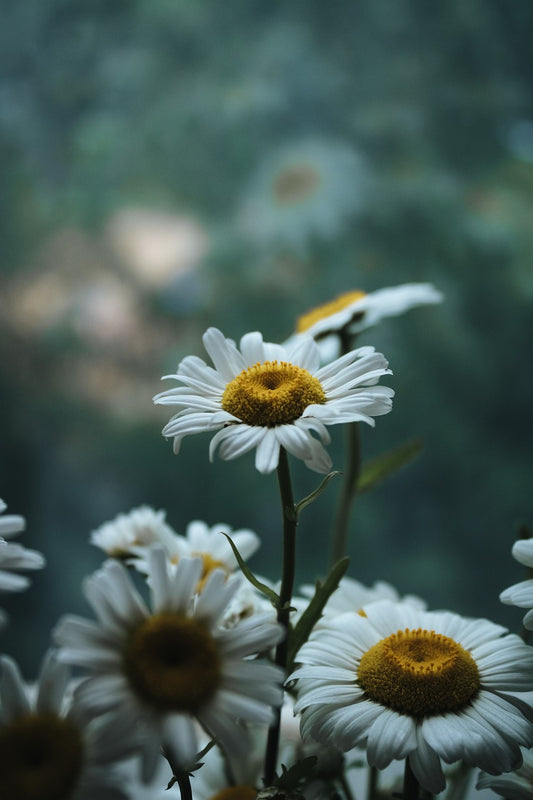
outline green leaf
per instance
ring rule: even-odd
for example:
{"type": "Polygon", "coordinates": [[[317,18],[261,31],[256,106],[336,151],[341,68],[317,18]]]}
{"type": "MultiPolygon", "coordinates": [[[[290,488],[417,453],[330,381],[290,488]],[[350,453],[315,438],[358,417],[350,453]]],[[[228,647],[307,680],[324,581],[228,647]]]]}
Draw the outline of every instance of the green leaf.
{"type": "Polygon", "coordinates": [[[357,493],[360,494],[368,491],[376,487],[415,459],[421,452],[423,448],[423,441],[419,438],[414,438],[391,450],[363,464],[357,483],[357,493]]]}
{"type": "Polygon", "coordinates": [[[279,595],[270,587],[258,580],[247,566],[231,538],[226,533],[221,532],[227,539],[231,547],[240,568],[245,577],[250,583],[270,600],[276,609],[279,608],[280,600],[279,595]]]}
{"type": "Polygon", "coordinates": [[[295,505],[295,509],[297,516],[300,512],[300,511],[316,499],[320,495],[327,485],[331,479],[341,474],[341,471],[333,471],[328,474],[325,477],[317,488],[317,489],[312,492],[300,501],[295,505]]]}
{"type": "Polygon", "coordinates": [[[291,670],[298,650],[307,640],[314,626],[321,616],[323,609],[332,593],[337,589],[340,581],[347,569],[350,559],[346,556],[338,561],[333,567],[323,583],[317,581],[314,595],[308,606],[291,633],[289,638],[288,669],[291,670]]]}

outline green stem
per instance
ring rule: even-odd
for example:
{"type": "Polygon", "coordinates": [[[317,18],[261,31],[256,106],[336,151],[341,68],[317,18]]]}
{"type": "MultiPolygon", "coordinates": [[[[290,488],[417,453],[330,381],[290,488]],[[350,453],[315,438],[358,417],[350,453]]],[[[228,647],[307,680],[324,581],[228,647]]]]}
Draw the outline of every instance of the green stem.
{"type": "Polygon", "coordinates": [[[190,777],[187,773],[183,772],[178,772],[175,776],[180,790],[181,800],[192,800],[192,791],[190,781],[190,777]]]}
{"type": "Polygon", "coordinates": [[[378,777],[379,777],[377,768],[375,766],[371,766],[369,769],[367,796],[367,800],[377,800],[378,794],[378,777]]]}
{"type": "MultiPolygon", "coordinates": [[[[280,600],[277,615],[278,622],[284,627],[285,634],[282,640],[276,648],[275,663],[286,670],[288,657],[288,639],[290,608],[294,584],[296,557],[295,559],[296,531],[298,517],[294,502],[287,452],[281,447],[277,472],[278,482],[282,507],[283,525],[283,544],[282,573],[280,593],[280,600]]],[[[264,778],[266,787],[271,785],[275,775],[279,743],[281,709],[277,709],[274,721],[269,730],[265,758],[265,773],[264,778]]]]}
{"type": "Polygon", "coordinates": [[[420,787],[417,779],[413,772],[409,762],[409,758],[406,758],[405,762],[405,766],[403,790],[403,800],[418,800],[420,787]]]}
{"type": "Polygon", "coordinates": [[[347,445],[346,450],[346,466],[343,476],[343,482],[333,528],[331,548],[331,564],[334,564],[347,554],[349,520],[352,506],[356,494],[357,480],[360,472],[361,458],[359,423],[355,422],[346,424],[347,445]]]}

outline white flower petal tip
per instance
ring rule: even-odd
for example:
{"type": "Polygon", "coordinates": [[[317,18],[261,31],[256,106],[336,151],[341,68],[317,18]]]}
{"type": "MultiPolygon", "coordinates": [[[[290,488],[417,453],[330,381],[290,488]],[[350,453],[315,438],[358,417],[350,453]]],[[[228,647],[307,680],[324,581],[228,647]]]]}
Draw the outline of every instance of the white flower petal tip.
{"type": "Polygon", "coordinates": [[[242,336],[239,348],[214,327],[204,333],[204,343],[214,366],[209,366],[199,358],[187,357],[181,362],[175,377],[183,385],[155,396],[155,403],[176,406],[177,412],[163,429],[163,435],[174,438],[174,452],[178,453],[182,438],[190,434],[216,431],[210,443],[209,456],[212,460],[217,452],[223,460],[232,460],[255,449],[255,466],[260,473],[271,473],[278,466],[280,447],[303,461],[310,469],[322,473],[328,472],[332,464],[323,446],[329,442],[326,426],[361,421],[374,426],[374,417],[390,412],[394,391],[388,387],[377,385],[381,377],[391,374],[386,359],[372,348],[361,348],[321,368],[319,348],[311,337],[302,338],[294,348],[265,342],[258,331],[242,336]]]}
{"type": "Polygon", "coordinates": [[[26,589],[30,583],[29,579],[24,576],[18,574],[19,571],[32,570],[43,568],[46,563],[44,556],[39,552],[25,547],[18,543],[12,543],[5,540],[17,535],[25,529],[25,519],[18,515],[2,515],[6,508],[6,504],[0,500],[0,591],[8,592],[26,589]]]}

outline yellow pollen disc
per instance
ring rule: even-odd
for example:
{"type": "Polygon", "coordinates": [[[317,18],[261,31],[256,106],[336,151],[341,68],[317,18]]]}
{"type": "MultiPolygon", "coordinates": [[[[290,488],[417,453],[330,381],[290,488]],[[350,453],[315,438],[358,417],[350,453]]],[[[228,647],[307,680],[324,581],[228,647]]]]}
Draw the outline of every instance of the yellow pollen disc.
{"type": "Polygon", "coordinates": [[[285,362],[267,361],[248,368],[235,377],[226,387],[222,397],[222,408],[252,426],[272,427],[290,423],[299,418],[310,404],[325,404],[326,397],[320,381],[303,368],[285,362]]]}
{"type": "Polygon", "coordinates": [[[229,575],[230,571],[225,563],[219,560],[214,559],[209,553],[201,553],[195,552],[190,555],[202,558],[202,573],[196,589],[197,592],[201,592],[203,589],[208,578],[212,571],[218,568],[223,570],[227,577],[229,575]]]}
{"type": "Polygon", "coordinates": [[[224,789],[212,796],[209,800],[254,800],[257,796],[257,790],[249,785],[239,785],[230,787],[224,789]]]}
{"type": "Polygon", "coordinates": [[[151,616],[132,631],[123,653],[125,672],[133,689],[142,700],[158,709],[194,713],[213,696],[220,682],[220,659],[216,642],[205,625],[200,621],[178,613],[166,612],[151,616]]]}
{"type": "Polygon", "coordinates": [[[480,687],[479,675],[476,663],[469,652],[451,638],[435,632],[421,629],[413,630],[405,629],[393,634],[377,643],[362,656],[357,673],[358,682],[369,698],[397,711],[418,717],[461,710],[472,699],[480,687]]]}
{"type": "Polygon", "coordinates": [[[0,798],[15,800],[66,800],[72,796],[83,765],[83,744],[79,731],[72,724],[53,714],[30,714],[14,720],[0,728],[0,798]]]}
{"type": "Polygon", "coordinates": [[[304,201],[315,193],[321,181],[319,173],[310,165],[302,163],[292,165],[281,171],[276,177],[273,183],[273,194],[278,204],[283,205],[295,205],[304,201]]]}
{"type": "Polygon", "coordinates": [[[303,333],[317,323],[343,310],[352,304],[365,297],[366,293],[359,290],[343,293],[334,299],[312,309],[298,317],[296,326],[297,332],[303,333]]]}

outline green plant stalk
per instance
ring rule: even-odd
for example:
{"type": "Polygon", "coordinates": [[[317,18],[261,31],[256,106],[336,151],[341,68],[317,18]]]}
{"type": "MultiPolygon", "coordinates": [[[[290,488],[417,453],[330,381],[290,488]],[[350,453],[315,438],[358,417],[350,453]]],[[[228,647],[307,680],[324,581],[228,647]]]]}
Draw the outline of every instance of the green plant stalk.
{"type": "MultiPolygon", "coordinates": [[[[278,482],[282,507],[283,527],[283,542],[282,573],[279,604],[277,612],[278,622],[283,626],[285,634],[282,640],[277,646],[275,656],[275,663],[286,670],[288,658],[288,640],[290,608],[294,585],[296,557],[296,531],[298,516],[294,502],[287,452],[281,447],[277,472],[278,482]]],[[[279,743],[281,710],[277,708],[274,721],[269,729],[265,757],[264,780],[266,786],[271,786],[275,774],[279,743]]]]}
{"type": "Polygon", "coordinates": [[[361,453],[359,423],[355,422],[346,424],[346,436],[347,440],[346,451],[346,466],[343,476],[343,480],[339,502],[336,513],[332,532],[330,565],[334,564],[347,554],[349,520],[352,506],[355,499],[358,478],[361,467],[361,453]]]}

